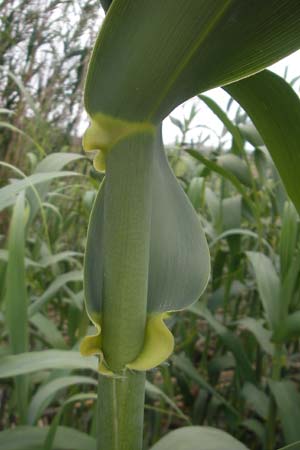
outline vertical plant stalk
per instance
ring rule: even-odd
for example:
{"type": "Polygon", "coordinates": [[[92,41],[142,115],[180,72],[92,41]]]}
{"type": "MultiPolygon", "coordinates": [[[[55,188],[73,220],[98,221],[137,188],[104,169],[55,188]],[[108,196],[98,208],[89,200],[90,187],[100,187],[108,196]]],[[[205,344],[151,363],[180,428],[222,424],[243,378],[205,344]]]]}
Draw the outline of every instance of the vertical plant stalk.
{"type": "MultiPolygon", "coordinates": [[[[12,354],[18,354],[28,351],[29,338],[28,333],[27,306],[27,294],[25,278],[25,198],[23,192],[17,198],[12,217],[9,233],[9,240],[8,247],[9,253],[6,276],[6,294],[5,298],[6,306],[6,318],[8,327],[9,341],[12,354]]],[[[25,425],[27,418],[29,380],[27,375],[20,375],[15,378],[17,408],[21,423],[25,425]]]]}
{"type": "Polygon", "coordinates": [[[99,376],[98,392],[97,415],[98,428],[97,431],[97,450],[142,450],[144,407],[145,379],[145,372],[131,372],[127,371],[124,377],[118,378],[107,377],[102,375],[99,376]]]}
{"type": "MultiPolygon", "coordinates": [[[[276,443],[276,431],[277,409],[277,405],[273,394],[271,394],[270,401],[269,409],[268,424],[266,434],[266,450],[274,450],[276,443]]],[[[281,343],[275,343],[275,350],[274,355],[272,361],[272,377],[271,377],[273,381],[280,381],[281,377],[282,360],[283,352],[281,343]]]]}
{"type": "Polygon", "coordinates": [[[148,282],[152,197],[152,168],[154,135],[152,131],[132,134],[119,141],[108,154],[106,161],[106,176],[104,190],[104,296],[101,323],[102,322],[103,353],[105,362],[115,376],[107,377],[100,375],[99,382],[98,411],[98,450],[140,450],[142,446],[145,374],[131,372],[125,368],[127,364],[136,359],[143,347],[146,322],[148,282]]]}

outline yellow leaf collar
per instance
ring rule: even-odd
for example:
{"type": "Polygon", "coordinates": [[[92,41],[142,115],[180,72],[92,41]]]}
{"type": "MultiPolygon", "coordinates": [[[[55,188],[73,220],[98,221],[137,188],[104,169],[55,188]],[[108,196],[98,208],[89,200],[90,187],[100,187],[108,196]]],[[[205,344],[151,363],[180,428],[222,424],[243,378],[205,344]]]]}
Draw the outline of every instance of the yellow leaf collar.
{"type": "Polygon", "coordinates": [[[147,122],[130,122],[109,116],[101,113],[97,113],[91,118],[91,122],[83,137],[83,147],[85,151],[98,151],[94,159],[94,166],[97,171],[105,172],[105,160],[110,149],[120,140],[132,134],[146,132],[155,133],[155,127],[151,124],[147,122]]]}
{"type": "MultiPolygon", "coordinates": [[[[149,370],[157,366],[167,359],[173,351],[174,347],[174,337],[164,322],[164,319],[168,318],[168,313],[164,313],[152,314],[148,316],[146,324],[144,343],[142,350],[135,360],[127,364],[125,368],[138,371],[144,371],[149,370]]],[[[100,316],[96,322],[95,318],[92,320],[97,330],[96,334],[90,336],[86,336],[82,341],[80,347],[80,351],[83,356],[88,356],[95,355],[99,356],[99,363],[98,370],[102,375],[111,376],[116,376],[107,366],[105,362],[102,350],[101,321],[100,316]]]]}

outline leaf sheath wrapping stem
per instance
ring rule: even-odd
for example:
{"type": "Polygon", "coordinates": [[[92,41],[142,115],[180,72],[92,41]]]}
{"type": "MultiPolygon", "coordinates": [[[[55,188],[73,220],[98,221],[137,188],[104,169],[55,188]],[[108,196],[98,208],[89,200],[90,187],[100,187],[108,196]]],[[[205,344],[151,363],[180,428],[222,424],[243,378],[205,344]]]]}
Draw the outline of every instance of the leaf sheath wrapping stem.
{"type": "Polygon", "coordinates": [[[121,140],[107,156],[107,173],[104,188],[105,202],[104,213],[104,296],[102,314],[103,350],[105,360],[110,368],[114,371],[119,371],[136,358],[142,349],[144,338],[146,320],[151,216],[152,170],[154,134],[150,133],[138,133],[121,140]]]}

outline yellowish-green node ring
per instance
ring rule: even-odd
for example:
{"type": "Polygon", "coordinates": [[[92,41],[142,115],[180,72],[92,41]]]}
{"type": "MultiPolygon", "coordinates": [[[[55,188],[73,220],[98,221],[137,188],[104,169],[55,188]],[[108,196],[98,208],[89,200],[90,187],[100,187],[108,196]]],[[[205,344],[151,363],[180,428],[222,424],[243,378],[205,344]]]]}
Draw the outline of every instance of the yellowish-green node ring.
{"type": "Polygon", "coordinates": [[[105,171],[105,159],[108,153],[120,140],[125,138],[132,134],[143,133],[148,133],[155,134],[155,128],[153,124],[146,122],[131,122],[112,117],[101,113],[97,113],[92,117],[90,117],[90,124],[83,137],[83,147],[85,151],[98,151],[94,160],[94,165],[95,169],[102,172],[105,171]]]}
{"type": "Polygon", "coordinates": [[[150,315],[147,320],[145,334],[144,343],[142,351],[134,361],[126,365],[126,367],[133,370],[142,371],[150,370],[165,361],[171,354],[174,348],[174,337],[164,322],[164,319],[168,317],[168,313],[162,313],[158,314],[150,315]]]}
{"type": "MultiPolygon", "coordinates": [[[[157,366],[166,360],[171,354],[174,348],[174,337],[163,321],[168,317],[168,313],[164,312],[165,313],[152,314],[148,316],[147,320],[143,347],[141,352],[135,360],[125,366],[128,369],[139,371],[144,371],[149,370],[157,366]]],[[[90,356],[95,355],[100,356],[98,370],[102,375],[109,376],[118,376],[114,374],[105,363],[101,346],[102,342],[101,335],[101,329],[100,322],[97,317],[97,322],[92,320],[97,329],[97,333],[91,336],[86,336],[82,341],[80,347],[80,351],[83,356],[90,356]]]]}

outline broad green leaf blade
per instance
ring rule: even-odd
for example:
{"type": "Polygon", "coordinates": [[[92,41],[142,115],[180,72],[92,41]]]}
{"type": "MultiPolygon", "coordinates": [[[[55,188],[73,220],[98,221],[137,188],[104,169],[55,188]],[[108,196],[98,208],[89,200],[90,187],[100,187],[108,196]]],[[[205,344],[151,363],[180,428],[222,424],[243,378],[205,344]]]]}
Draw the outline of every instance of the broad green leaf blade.
{"type": "Polygon", "coordinates": [[[284,381],[277,381],[269,380],[269,385],[273,395],[274,395],[276,401],[280,419],[282,424],[283,430],[284,435],[286,443],[292,443],[300,439],[300,431],[299,427],[300,419],[300,395],[295,385],[290,381],[282,380],[284,381]]]}
{"type": "Polygon", "coordinates": [[[97,40],[89,67],[85,89],[85,103],[88,113],[92,116],[98,113],[131,121],[150,121],[157,123],[177,105],[196,94],[217,86],[221,86],[250,75],[260,70],[292,52],[300,47],[300,5],[298,0],[278,0],[242,2],[237,0],[165,0],[156,6],[147,0],[114,0],[107,15],[97,40]]]}
{"type": "MultiPolygon", "coordinates": [[[[0,434],[0,448],[4,450],[44,450],[44,442],[49,431],[49,427],[38,428],[38,427],[23,426],[3,431],[0,434]]],[[[57,429],[54,443],[53,450],[96,450],[96,443],[94,439],[86,434],[76,430],[62,426],[57,429]]]]}
{"type": "Polygon", "coordinates": [[[250,261],[254,271],[257,283],[259,293],[269,326],[274,332],[279,325],[282,318],[280,316],[281,311],[280,302],[280,281],[271,260],[267,256],[259,252],[248,251],[247,255],[250,261]]]}
{"type": "Polygon", "coordinates": [[[0,378],[6,378],[38,371],[42,370],[61,369],[89,369],[97,371],[97,359],[94,357],[82,357],[79,352],[59,350],[42,350],[44,351],[23,353],[18,355],[9,355],[0,357],[0,378]]]}
{"type": "Polygon", "coordinates": [[[299,143],[300,139],[300,101],[297,95],[285,80],[271,72],[264,71],[256,75],[226,87],[226,91],[236,99],[249,115],[263,139],[270,153],[290,197],[299,212],[300,210],[300,185],[298,181],[300,161],[299,143]]]}
{"type": "Polygon", "coordinates": [[[195,426],[183,427],[169,433],[151,448],[151,450],[225,450],[248,450],[242,443],[223,431],[214,428],[195,426]]]}
{"type": "MultiPolygon", "coordinates": [[[[197,301],[205,288],[208,281],[210,266],[210,258],[205,236],[197,216],[188,199],[170,168],[162,145],[158,143],[154,156],[153,171],[152,209],[150,243],[150,254],[147,309],[149,313],[180,310],[197,301]]],[[[93,208],[90,221],[85,259],[85,293],[88,310],[92,318],[94,314],[101,314],[103,298],[104,246],[103,224],[105,207],[104,200],[104,191],[101,186],[93,208]]]]}
{"type": "MultiPolygon", "coordinates": [[[[5,297],[6,315],[6,319],[8,330],[10,349],[13,354],[23,353],[28,351],[29,340],[27,314],[27,293],[25,273],[25,202],[24,193],[20,193],[17,198],[12,217],[9,231],[8,254],[8,260],[6,274],[6,293],[5,297]]],[[[27,411],[28,395],[28,380],[26,376],[16,378],[16,389],[18,409],[22,423],[25,423],[27,411]]]]}
{"type": "Polygon", "coordinates": [[[83,376],[67,376],[65,377],[59,377],[45,384],[40,387],[32,398],[29,406],[28,413],[28,422],[33,425],[49,405],[55,396],[58,392],[71,386],[82,384],[91,385],[97,385],[97,381],[92,378],[83,376]]]}

